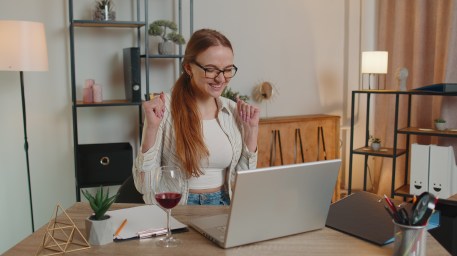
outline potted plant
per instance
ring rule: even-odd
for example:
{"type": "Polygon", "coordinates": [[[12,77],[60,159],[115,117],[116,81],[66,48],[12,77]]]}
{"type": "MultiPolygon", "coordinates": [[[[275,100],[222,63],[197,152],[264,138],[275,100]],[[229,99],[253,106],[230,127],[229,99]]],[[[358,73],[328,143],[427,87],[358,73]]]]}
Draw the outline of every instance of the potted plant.
{"type": "Polygon", "coordinates": [[[240,95],[239,92],[233,91],[232,91],[230,87],[225,87],[221,95],[222,96],[226,98],[230,99],[236,102],[236,97],[238,96],[239,99],[245,101],[246,103],[249,99],[250,98],[246,95],[240,95]]]}
{"type": "Polygon", "coordinates": [[[372,150],[377,151],[380,149],[381,145],[381,139],[370,135],[370,139],[371,145],[372,150]]]}
{"type": "Polygon", "coordinates": [[[162,42],[160,42],[158,46],[158,50],[159,54],[171,54],[173,50],[173,43],[180,45],[184,44],[185,40],[182,35],[179,34],[177,26],[175,22],[167,20],[157,20],[150,24],[148,32],[150,36],[159,36],[162,38],[162,42]]]}
{"type": "Polygon", "coordinates": [[[435,128],[438,130],[442,131],[446,129],[446,120],[445,120],[442,118],[438,118],[434,120],[435,128]]]}
{"type": "Polygon", "coordinates": [[[110,207],[115,201],[118,195],[109,196],[109,188],[107,188],[106,193],[101,186],[97,189],[95,196],[91,194],[86,190],[82,190],[83,195],[89,202],[90,206],[93,211],[93,214],[85,220],[86,236],[90,244],[95,245],[103,245],[109,243],[113,241],[113,229],[110,216],[105,214],[110,207]]]}
{"type": "Polygon", "coordinates": [[[111,20],[115,20],[115,16],[114,5],[112,0],[97,0],[95,6],[94,15],[93,19],[101,21],[106,20],[104,21],[111,20]]]}

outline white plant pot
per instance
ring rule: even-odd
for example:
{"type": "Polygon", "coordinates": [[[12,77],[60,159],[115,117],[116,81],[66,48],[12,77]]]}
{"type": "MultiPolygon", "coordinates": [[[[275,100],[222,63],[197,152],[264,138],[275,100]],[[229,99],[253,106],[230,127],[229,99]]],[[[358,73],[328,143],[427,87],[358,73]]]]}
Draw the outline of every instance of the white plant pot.
{"type": "Polygon", "coordinates": [[[381,144],[379,143],[371,143],[371,146],[372,150],[376,151],[380,150],[381,144]]]}
{"type": "Polygon", "coordinates": [[[442,131],[446,129],[446,123],[435,123],[435,128],[438,130],[442,131]]]}
{"type": "Polygon", "coordinates": [[[158,45],[158,51],[160,55],[168,55],[173,54],[174,48],[174,43],[170,41],[166,41],[164,42],[160,42],[158,45]]]}
{"type": "Polygon", "coordinates": [[[88,241],[91,245],[104,245],[113,242],[113,228],[111,218],[110,218],[103,220],[91,220],[89,216],[85,221],[86,237],[88,241]]]}

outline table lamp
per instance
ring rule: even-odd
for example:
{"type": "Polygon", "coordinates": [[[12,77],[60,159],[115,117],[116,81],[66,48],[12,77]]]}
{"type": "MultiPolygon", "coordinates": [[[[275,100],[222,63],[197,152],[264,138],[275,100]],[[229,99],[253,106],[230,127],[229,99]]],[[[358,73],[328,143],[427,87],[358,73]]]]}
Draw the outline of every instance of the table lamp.
{"type": "MultiPolygon", "coordinates": [[[[368,88],[371,89],[371,76],[374,76],[380,74],[387,74],[388,60],[388,52],[386,51],[364,51],[366,52],[362,52],[362,62],[361,73],[364,74],[368,74],[368,88]]],[[[363,87],[363,78],[362,80],[362,89],[363,87]]],[[[379,76],[378,79],[379,81],[379,76]]]]}
{"type": "Polygon", "coordinates": [[[24,90],[24,86],[23,71],[48,71],[48,65],[47,50],[44,25],[42,23],[26,21],[0,20],[0,71],[19,71],[20,78],[24,136],[24,145],[26,160],[28,185],[30,205],[32,232],[34,232],[34,219],[32,198],[29,161],[28,152],[27,129],[26,120],[26,108],[24,90]]]}

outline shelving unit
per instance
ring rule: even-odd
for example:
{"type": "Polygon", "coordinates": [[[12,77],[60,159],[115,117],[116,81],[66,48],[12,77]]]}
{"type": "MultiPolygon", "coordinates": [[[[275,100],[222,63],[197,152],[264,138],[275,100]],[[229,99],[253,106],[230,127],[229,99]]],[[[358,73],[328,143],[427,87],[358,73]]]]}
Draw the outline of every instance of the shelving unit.
{"type": "MultiPolygon", "coordinates": [[[[152,66],[153,65],[149,62],[155,59],[178,59],[179,63],[183,62],[182,61],[183,55],[183,46],[179,44],[178,49],[178,54],[171,54],[165,55],[155,54],[151,54],[146,49],[145,53],[140,56],[141,58],[146,59],[145,63],[152,66]]],[[[177,0],[178,4],[178,24],[177,22],[178,29],[178,33],[182,35],[183,29],[182,31],[183,25],[183,20],[182,16],[183,12],[182,0],[177,0]]],[[[189,0],[189,34],[193,34],[193,0],[189,0]]],[[[150,77],[150,76],[149,72],[146,72],[146,80],[149,81],[150,77]]],[[[146,87],[146,94],[149,94],[149,87],[146,87]]],[[[182,68],[179,64],[180,72],[182,68]]],[[[147,70],[149,70],[147,65],[147,70]]]]}
{"type": "MultiPolygon", "coordinates": [[[[74,19],[74,5],[73,0],[69,0],[69,13],[70,25],[69,29],[70,33],[70,48],[71,70],[72,113],[73,121],[73,136],[74,150],[75,168],[76,190],[76,200],[80,202],[80,188],[89,187],[94,185],[81,181],[79,173],[79,162],[78,164],[79,153],[77,149],[80,144],[79,142],[78,121],[78,109],[81,108],[106,107],[118,106],[119,107],[136,107],[138,112],[139,128],[139,134],[141,134],[141,123],[142,115],[141,102],[131,102],[125,99],[104,100],[103,102],[97,103],[85,103],[81,100],[77,100],[76,86],[77,82],[76,71],[76,59],[75,40],[76,34],[75,29],[95,28],[96,29],[104,28],[113,29],[132,29],[136,30],[137,36],[137,42],[136,47],[143,48],[147,52],[147,40],[145,40],[144,47],[141,47],[141,39],[143,34],[146,39],[147,37],[147,31],[145,27],[148,23],[147,18],[148,17],[147,12],[148,0],[144,0],[144,5],[145,9],[144,14],[145,20],[140,20],[141,15],[140,8],[140,0],[132,0],[136,5],[136,20],[126,21],[109,20],[107,21],[83,20],[78,20],[74,19]]],[[[102,182],[97,185],[118,185],[121,183],[106,182],[102,182]]],[[[146,88],[150,87],[146,79],[146,88]]]]}
{"type": "Polygon", "coordinates": [[[410,136],[429,136],[452,137],[457,137],[457,131],[445,130],[447,131],[441,131],[429,129],[422,129],[411,125],[411,115],[413,111],[411,107],[413,96],[417,97],[424,96],[440,96],[442,97],[457,96],[457,92],[449,93],[432,92],[415,90],[407,91],[379,90],[358,90],[352,92],[351,116],[355,117],[355,104],[357,96],[366,95],[366,104],[365,143],[364,147],[354,148],[354,118],[352,118],[351,123],[350,157],[349,161],[348,194],[351,194],[352,188],[353,162],[354,155],[364,155],[363,188],[365,192],[367,188],[367,163],[369,156],[374,156],[392,158],[392,169],[391,192],[391,197],[398,196],[409,197],[413,196],[409,192],[409,183],[408,174],[409,160],[410,136]],[[369,140],[369,132],[371,97],[378,94],[389,95],[395,97],[394,127],[392,133],[394,134],[392,148],[383,148],[379,151],[372,151],[368,144],[369,140]],[[397,159],[402,156],[405,156],[405,179],[401,187],[395,188],[396,173],[397,165],[397,159]],[[399,116],[400,96],[405,95],[407,99],[407,112],[406,118],[407,127],[398,128],[399,120],[399,116]],[[399,134],[406,136],[404,145],[399,146],[398,139],[399,134]]]}
{"type": "MultiPolygon", "coordinates": [[[[117,29],[126,30],[133,29],[136,34],[136,43],[131,46],[140,48],[140,58],[145,60],[143,63],[145,72],[144,77],[145,79],[141,81],[145,89],[144,93],[149,94],[150,89],[149,82],[150,65],[152,69],[152,65],[149,60],[162,58],[182,60],[183,56],[182,46],[179,46],[179,53],[175,55],[149,55],[148,24],[149,26],[148,4],[149,0],[131,0],[133,11],[135,17],[131,20],[110,20],[106,21],[86,20],[74,19],[74,0],[68,0],[69,16],[70,25],[69,29],[71,81],[72,105],[73,131],[74,157],[75,161],[76,195],[76,200],[80,202],[80,189],[86,187],[93,187],[95,184],[87,184],[81,181],[79,177],[78,160],[79,156],[77,148],[80,145],[78,127],[78,109],[85,108],[112,107],[133,107],[138,114],[138,132],[139,136],[138,141],[141,141],[142,123],[142,113],[141,102],[132,102],[125,99],[115,99],[105,100],[99,103],[84,103],[81,99],[77,99],[77,78],[81,85],[83,78],[76,76],[76,58],[80,55],[76,54],[75,43],[76,33],[87,28],[94,29],[117,29]]],[[[176,0],[178,4],[178,24],[179,32],[182,33],[182,0],[176,0]]],[[[190,0],[190,32],[193,32],[193,0],[190,0]]],[[[105,182],[101,182],[97,185],[119,185],[122,183],[105,182]]]]}

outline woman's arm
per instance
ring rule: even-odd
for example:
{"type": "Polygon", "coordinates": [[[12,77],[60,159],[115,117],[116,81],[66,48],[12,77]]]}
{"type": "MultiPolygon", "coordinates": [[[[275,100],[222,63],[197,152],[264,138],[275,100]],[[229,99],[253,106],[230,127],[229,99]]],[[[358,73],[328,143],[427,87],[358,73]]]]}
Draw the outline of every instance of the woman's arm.
{"type": "Polygon", "coordinates": [[[250,152],[256,152],[257,148],[258,133],[259,129],[260,109],[245,102],[237,98],[237,112],[242,123],[244,131],[244,142],[250,152]]]}
{"type": "Polygon", "coordinates": [[[165,96],[162,92],[160,95],[155,97],[149,101],[142,102],[143,107],[145,115],[145,128],[143,131],[143,139],[142,143],[141,152],[144,153],[148,151],[155,143],[160,124],[163,118],[164,113],[165,109],[165,96]]]}

